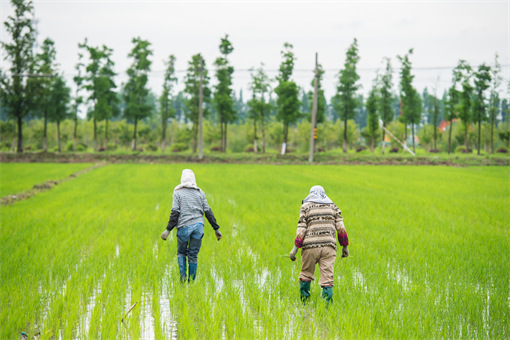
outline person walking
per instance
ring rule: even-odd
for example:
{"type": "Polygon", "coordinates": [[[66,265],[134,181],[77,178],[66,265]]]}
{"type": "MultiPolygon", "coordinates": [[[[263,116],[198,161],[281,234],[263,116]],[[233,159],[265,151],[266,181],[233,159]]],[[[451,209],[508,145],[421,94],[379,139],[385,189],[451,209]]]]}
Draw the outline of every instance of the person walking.
{"type": "Polygon", "coordinates": [[[197,186],[194,173],[189,169],[182,170],[181,183],[174,190],[170,217],[166,229],[161,236],[162,240],[166,240],[170,232],[177,227],[177,254],[180,277],[182,282],[195,280],[197,271],[197,259],[201,246],[204,233],[204,214],[214,230],[218,242],[223,236],[219,230],[219,226],[212,211],[207,202],[205,193],[197,186]],[[189,265],[188,276],[186,265],[187,260],[189,265]]]}
{"type": "Polygon", "coordinates": [[[334,264],[337,252],[337,246],[335,236],[336,231],[338,241],[342,247],[342,257],[349,256],[348,247],[349,242],[340,209],[334,203],[326,194],[322,186],[316,185],[311,188],[309,194],[302,202],[294,246],[290,254],[291,261],[295,261],[298,250],[301,249],[302,264],[301,271],[299,275],[301,299],[305,304],[310,295],[310,289],[311,283],[314,279],[315,265],[319,263],[320,277],[319,284],[322,288],[322,297],[326,300],[328,304],[333,301],[334,271],[334,264]]]}

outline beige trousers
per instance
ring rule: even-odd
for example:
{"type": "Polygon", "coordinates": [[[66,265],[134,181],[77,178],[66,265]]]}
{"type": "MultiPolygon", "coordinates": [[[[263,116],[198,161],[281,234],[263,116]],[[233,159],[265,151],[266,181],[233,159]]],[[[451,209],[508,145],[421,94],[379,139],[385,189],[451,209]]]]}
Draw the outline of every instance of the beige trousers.
{"type": "Polygon", "coordinates": [[[336,250],[330,246],[324,246],[326,247],[309,248],[301,251],[302,261],[302,267],[299,276],[300,280],[305,281],[311,281],[315,280],[314,274],[315,270],[315,266],[318,262],[320,273],[319,285],[323,287],[326,286],[334,286],[334,264],[336,257],[336,250]]]}

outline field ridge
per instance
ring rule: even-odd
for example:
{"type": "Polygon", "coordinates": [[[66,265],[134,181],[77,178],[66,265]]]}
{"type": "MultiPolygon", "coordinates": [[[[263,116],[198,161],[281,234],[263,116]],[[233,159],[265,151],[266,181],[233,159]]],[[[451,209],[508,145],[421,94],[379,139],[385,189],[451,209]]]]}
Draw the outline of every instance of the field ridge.
{"type": "MultiPolygon", "coordinates": [[[[0,152],[0,162],[41,162],[64,163],[95,163],[99,162],[118,163],[218,163],[243,164],[309,164],[307,154],[288,154],[284,156],[272,153],[262,154],[245,153],[239,154],[206,154],[201,161],[196,154],[144,154],[139,152],[130,154],[108,153],[54,153],[50,152],[14,153],[0,152]]],[[[484,155],[480,156],[472,155],[453,156],[443,155],[424,155],[414,156],[403,154],[378,155],[356,154],[336,155],[319,153],[315,156],[313,164],[344,165],[432,165],[455,166],[510,166],[510,158],[497,155],[484,155]]]]}
{"type": "Polygon", "coordinates": [[[11,204],[15,202],[27,199],[41,192],[47,191],[51,189],[57,185],[61,183],[75,178],[84,173],[88,172],[97,168],[105,165],[105,163],[96,163],[96,164],[71,174],[67,177],[56,180],[48,180],[42,183],[35,184],[32,189],[23,191],[19,193],[8,195],[0,198],[0,204],[4,206],[11,204]]]}

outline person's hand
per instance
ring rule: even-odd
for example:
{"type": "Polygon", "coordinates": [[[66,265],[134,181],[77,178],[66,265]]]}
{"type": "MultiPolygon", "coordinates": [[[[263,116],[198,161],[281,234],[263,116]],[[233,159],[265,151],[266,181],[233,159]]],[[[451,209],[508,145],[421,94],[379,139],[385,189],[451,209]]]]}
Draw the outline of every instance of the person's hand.
{"type": "Polygon", "coordinates": [[[170,231],[168,230],[166,230],[162,233],[161,238],[166,241],[167,238],[170,233],[170,231]]]}
{"type": "Polygon", "coordinates": [[[294,244],[294,246],[290,253],[290,259],[293,261],[297,260],[296,259],[296,255],[299,249],[294,244]]]}
{"type": "Polygon", "coordinates": [[[219,230],[218,228],[216,231],[215,229],[215,235],[218,241],[222,238],[222,235],[220,231],[219,230]]]}
{"type": "Polygon", "coordinates": [[[343,246],[342,253],[342,258],[350,256],[349,255],[348,246],[343,246]]]}

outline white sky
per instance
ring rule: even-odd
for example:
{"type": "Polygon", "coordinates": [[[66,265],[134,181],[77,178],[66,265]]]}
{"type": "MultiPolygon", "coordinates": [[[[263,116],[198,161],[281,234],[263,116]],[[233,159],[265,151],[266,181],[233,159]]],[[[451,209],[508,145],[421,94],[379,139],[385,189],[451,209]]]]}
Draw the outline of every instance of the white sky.
{"type": "MultiPolygon", "coordinates": [[[[87,37],[90,44],[96,46],[104,44],[114,50],[113,57],[118,85],[126,80],[125,73],[131,62],[127,57],[132,47],[131,39],[137,36],[150,41],[154,52],[150,84],[156,94],[160,94],[164,72],[163,62],[171,53],[177,57],[176,69],[184,71],[192,55],[202,52],[214,84],[212,64],[219,53],[220,38],[227,33],[235,49],[229,58],[234,67],[234,90],[243,89],[245,100],[249,95],[250,67],[258,67],[262,61],[269,76],[275,76],[282,59],[280,53],[285,42],[293,44],[296,57],[294,80],[306,90],[311,89],[315,52],[319,52],[319,60],[326,72],[323,84],[328,100],[334,94],[339,71],[343,66],[346,51],[355,36],[358,40],[360,60],[358,66],[364,93],[369,90],[378,68],[382,68],[382,57],[390,57],[394,70],[394,92],[399,82],[397,55],[403,55],[411,48],[415,49],[411,59],[416,77],[413,85],[421,92],[425,86],[431,90],[437,82],[438,95],[450,84],[452,66],[456,65],[459,59],[466,59],[473,67],[483,63],[493,64],[496,52],[502,65],[504,81],[500,92],[507,94],[507,87],[510,76],[510,1],[247,1],[161,1],[35,0],[34,5],[40,43],[48,36],[56,42],[57,60],[71,86],[79,45],[87,37]]],[[[10,1],[0,0],[0,17],[2,22],[13,13],[10,1]]],[[[0,29],[0,40],[9,40],[3,25],[0,29]]],[[[177,72],[181,86],[185,73],[177,72]]],[[[1,68],[9,68],[2,55],[1,68]]]]}

